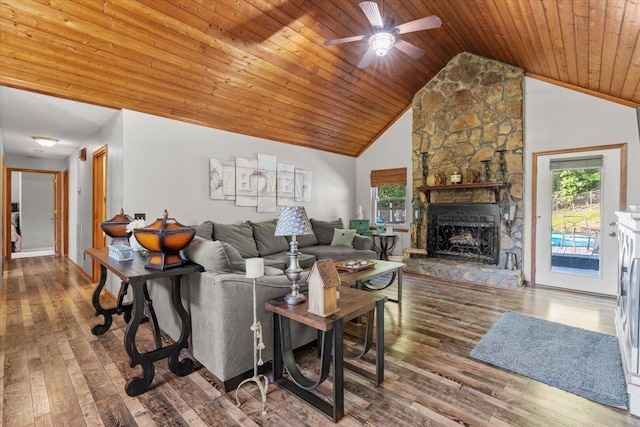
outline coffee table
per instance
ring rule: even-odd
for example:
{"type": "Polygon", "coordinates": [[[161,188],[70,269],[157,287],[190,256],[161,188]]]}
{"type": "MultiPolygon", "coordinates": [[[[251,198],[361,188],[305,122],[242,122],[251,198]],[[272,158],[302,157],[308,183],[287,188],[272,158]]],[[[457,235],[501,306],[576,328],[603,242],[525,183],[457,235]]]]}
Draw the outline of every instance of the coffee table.
{"type": "Polygon", "coordinates": [[[374,263],[374,267],[356,271],[339,271],[341,282],[343,286],[348,286],[371,291],[379,291],[387,288],[397,280],[398,288],[398,299],[389,299],[389,301],[399,303],[402,299],[402,272],[407,264],[380,260],[366,260],[374,263]],[[386,284],[379,285],[371,284],[370,280],[392,272],[392,276],[386,284]]]}

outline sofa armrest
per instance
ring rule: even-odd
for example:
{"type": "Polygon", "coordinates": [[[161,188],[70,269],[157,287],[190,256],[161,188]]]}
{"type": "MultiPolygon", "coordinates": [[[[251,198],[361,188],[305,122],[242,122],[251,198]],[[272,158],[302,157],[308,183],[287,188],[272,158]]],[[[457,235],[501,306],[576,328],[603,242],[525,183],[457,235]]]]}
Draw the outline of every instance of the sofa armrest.
{"type": "Polygon", "coordinates": [[[373,245],[373,238],[371,237],[358,234],[354,235],[353,246],[354,249],[365,250],[371,250],[371,249],[373,245]]]}
{"type": "MultiPolygon", "coordinates": [[[[205,272],[186,276],[185,282],[189,289],[190,308],[192,327],[193,356],[222,382],[227,381],[253,368],[253,333],[250,328],[253,321],[253,281],[240,274],[215,274],[205,272]]],[[[273,314],[265,309],[265,303],[272,299],[283,296],[291,292],[290,282],[286,276],[266,276],[256,279],[257,317],[262,326],[263,340],[266,347],[262,352],[262,357],[265,362],[271,359],[273,352],[273,314]]],[[[297,323],[291,325],[294,339],[294,346],[300,346],[316,339],[316,331],[297,323]]],[[[306,288],[303,279],[301,288],[306,288]]]]}

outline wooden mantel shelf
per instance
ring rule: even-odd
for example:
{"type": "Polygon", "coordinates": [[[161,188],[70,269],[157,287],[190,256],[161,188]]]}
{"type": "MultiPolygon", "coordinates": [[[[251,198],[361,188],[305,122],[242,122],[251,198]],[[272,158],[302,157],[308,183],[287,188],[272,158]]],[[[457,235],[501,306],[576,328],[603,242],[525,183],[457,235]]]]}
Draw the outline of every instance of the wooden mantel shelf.
{"type": "Polygon", "coordinates": [[[495,203],[498,203],[500,199],[500,189],[510,186],[505,182],[484,182],[482,183],[467,183],[443,185],[434,185],[417,187],[417,190],[425,193],[428,204],[431,202],[430,197],[431,191],[449,190],[448,191],[476,189],[481,188],[493,189],[495,198],[495,203]]]}

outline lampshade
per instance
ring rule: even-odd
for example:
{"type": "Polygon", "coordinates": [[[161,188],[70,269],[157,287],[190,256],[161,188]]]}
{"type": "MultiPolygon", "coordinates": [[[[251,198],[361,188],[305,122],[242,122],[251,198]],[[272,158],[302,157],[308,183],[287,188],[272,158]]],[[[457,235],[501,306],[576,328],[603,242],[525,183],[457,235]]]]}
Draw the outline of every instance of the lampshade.
{"type": "Polygon", "coordinates": [[[264,262],[263,258],[249,258],[245,260],[245,277],[250,278],[259,278],[264,276],[264,262]]]}
{"type": "Polygon", "coordinates": [[[55,138],[46,137],[38,136],[33,136],[32,139],[38,144],[44,147],[51,147],[55,145],[55,144],[59,142],[59,140],[55,138]]]}
{"type": "Polygon", "coordinates": [[[312,234],[313,230],[304,208],[300,206],[287,206],[282,209],[279,215],[275,231],[275,236],[294,236],[308,234],[312,234]]]}
{"type": "Polygon", "coordinates": [[[395,37],[393,34],[385,32],[381,32],[373,35],[369,38],[369,44],[370,46],[377,56],[382,56],[386,55],[389,50],[393,47],[395,41],[395,37]]]}

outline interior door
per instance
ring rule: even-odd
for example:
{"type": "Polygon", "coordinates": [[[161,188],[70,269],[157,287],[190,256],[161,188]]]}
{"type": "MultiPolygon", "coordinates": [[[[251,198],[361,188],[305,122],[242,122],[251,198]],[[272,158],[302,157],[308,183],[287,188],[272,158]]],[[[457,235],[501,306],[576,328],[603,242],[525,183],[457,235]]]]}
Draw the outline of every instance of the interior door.
{"type": "Polygon", "coordinates": [[[536,284],[584,292],[611,295],[617,295],[617,262],[616,211],[624,204],[626,191],[622,184],[626,181],[626,144],[586,149],[540,153],[534,153],[534,170],[536,181],[534,192],[535,208],[534,279],[536,284]],[[582,193],[574,187],[585,188],[582,193]],[[589,187],[588,182],[594,183],[589,187]]]}
{"type": "MultiPolygon", "coordinates": [[[[106,194],[107,146],[102,146],[93,153],[92,160],[92,244],[93,248],[102,248],[106,246],[106,237],[101,228],[100,224],[106,220],[106,194]]],[[[98,281],[100,274],[100,264],[94,259],[92,263],[92,281],[98,281]]]]}

